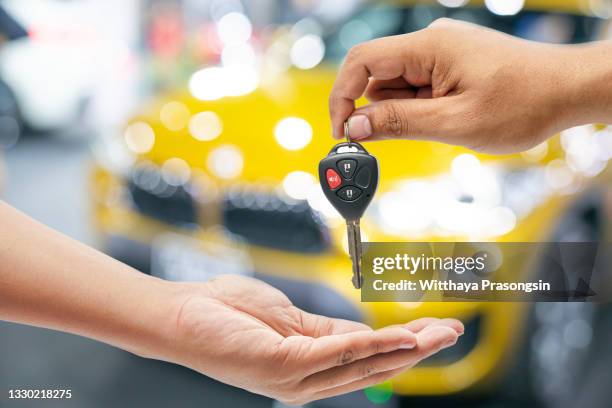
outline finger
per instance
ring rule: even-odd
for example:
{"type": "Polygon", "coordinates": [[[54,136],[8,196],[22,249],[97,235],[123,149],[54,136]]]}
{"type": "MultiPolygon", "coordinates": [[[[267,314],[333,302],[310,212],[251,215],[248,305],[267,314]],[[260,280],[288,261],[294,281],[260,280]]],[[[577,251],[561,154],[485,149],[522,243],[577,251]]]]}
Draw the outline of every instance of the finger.
{"type": "Polygon", "coordinates": [[[432,98],[433,94],[433,92],[431,86],[425,86],[427,87],[422,87],[417,90],[416,94],[416,98],[419,99],[428,99],[432,98]]]}
{"type": "Polygon", "coordinates": [[[405,324],[392,325],[386,327],[403,327],[417,334],[430,327],[437,326],[447,327],[453,330],[457,333],[457,336],[460,336],[464,334],[464,326],[459,320],[450,318],[440,319],[438,318],[427,317],[423,318],[417,319],[405,324]]]}
{"type": "MultiPolygon", "coordinates": [[[[362,323],[341,319],[332,319],[316,315],[311,315],[320,320],[322,319],[330,321],[326,323],[320,323],[322,326],[317,333],[319,335],[314,337],[319,337],[325,335],[338,334],[347,333],[360,330],[367,330],[371,332],[372,328],[362,323]]],[[[411,331],[416,334],[425,328],[431,325],[437,325],[450,327],[456,331],[458,335],[462,335],[464,332],[464,327],[461,321],[451,318],[445,318],[443,319],[427,317],[415,320],[405,324],[399,324],[385,327],[402,327],[411,331]]]]}
{"type": "Polygon", "coordinates": [[[374,92],[370,92],[366,94],[366,98],[371,102],[376,102],[384,100],[393,99],[411,99],[416,98],[417,94],[414,89],[382,89],[374,92]]]}
{"type": "Polygon", "coordinates": [[[432,87],[426,86],[428,87],[397,89],[381,89],[374,91],[366,91],[366,97],[371,102],[376,102],[391,99],[430,99],[433,95],[432,87]]]}
{"type": "Polygon", "coordinates": [[[448,132],[444,132],[452,96],[442,98],[422,99],[385,100],[370,104],[357,110],[349,120],[349,129],[351,137],[356,140],[388,138],[397,139],[412,139],[441,141],[448,137],[448,132]]]}
{"type": "Polygon", "coordinates": [[[432,324],[439,322],[440,320],[439,318],[427,317],[417,319],[403,325],[403,326],[411,331],[416,334],[425,328],[432,324]]]}
{"type": "MultiPolygon", "coordinates": [[[[301,323],[301,334],[312,337],[318,337],[336,334],[342,334],[357,331],[372,331],[372,328],[364,323],[342,319],[331,318],[306,312],[296,308],[296,311],[301,315],[297,318],[301,323]]],[[[429,317],[425,317],[403,324],[392,325],[386,327],[402,327],[416,333],[431,324],[436,324],[445,325],[454,329],[459,335],[463,334],[464,329],[462,323],[455,319],[441,319],[429,317]]]]}
{"type": "Polygon", "coordinates": [[[455,344],[459,336],[455,330],[449,327],[442,325],[432,325],[424,329],[416,335],[417,339],[417,345],[415,349],[419,354],[419,361],[432,355],[444,348],[455,344]]]}
{"type": "Polygon", "coordinates": [[[416,334],[420,332],[424,329],[430,326],[434,325],[445,326],[453,329],[458,335],[462,335],[464,332],[464,328],[463,324],[459,320],[450,318],[441,319],[435,318],[427,317],[415,320],[403,325],[406,328],[416,334]]]}
{"type": "Polygon", "coordinates": [[[400,89],[413,88],[413,85],[409,82],[402,76],[400,77],[385,80],[377,79],[371,79],[368,84],[367,91],[374,91],[384,89],[400,89]]]}
{"type": "MultiPolygon", "coordinates": [[[[380,353],[385,353],[400,349],[409,349],[416,346],[416,336],[409,330],[399,327],[393,328],[385,328],[374,331],[358,331],[310,339],[310,343],[299,357],[300,363],[306,370],[304,377],[314,373],[326,370],[333,367],[345,365],[380,353]]],[[[288,337],[283,343],[288,347],[292,347],[291,341],[303,341],[301,337],[295,338],[288,337]]]]}
{"type": "Polygon", "coordinates": [[[417,95],[415,89],[410,83],[409,84],[403,76],[389,80],[385,80],[371,79],[365,91],[365,95],[368,100],[373,101],[388,99],[413,98],[417,95]]]}
{"type": "Polygon", "coordinates": [[[329,100],[329,109],[335,138],[343,137],[343,125],[355,108],[354,102],[362,96],[369,82],[370,77],[376,80],[390,80],[403,76],[416,85],[421,86],[428,84],[430,75],[430,63],[419,60],[418,56],[409,59],[405,58],[406,53],[411,52],[417,53],[421,36],[415,33],[406,35],[386,37],[367,42],[352,48],[349,52],[339,72],[331,92],[329,100]],[[406,72],[407,66],[413,72],[406,72]],[[415,79],[410,78],[406,75],[413,75],[415,79]]]}
{"type": "Polygon", "coordinates": [[[374,386],[389,380],[400,374],[410,367],[402,368],[404,367],[398,369],[376,374],[370,377],[353,382],[342,386],[334,387],[318,391],[311,396],[306,403],[345,394],[363,389],[372,386],[374,386]]]}
{"type": "Polygon", "coordinates": [[[300,313],[300,320],[302,324],[302,334],[311,337],[319,337],[337,334],[341,334],[359,331],[372,331],[372,328],[362,323],[343,319],[327,318],[329,317],[309,313],[298,309],[300,313]]]}
{"type": "Polygon", "coordinates": [[[395,377],[411,367],[412,366],[406,366],[397,369],[384,372],[340,386],[326,389],[319,391],[312,397],[312,401],[327,398],[352,392],[364,389],[365,388],[377,385],[381,383],[389,380],[395,377]]]}
{"type": "Polygon", "coordinates": [[[409,368],[442,349],[455,344],[458,336],[454,330],[445,326],[430,326],[417,335],[417,347],[412,350],[398,350],[391,352],[378,354],[352,363],[344,366],[339,366],[311,375],[303,381],[303,385],[310,390],[318,390],[334,388],[368,379],[373,376],[401,368],[409,368]]]}

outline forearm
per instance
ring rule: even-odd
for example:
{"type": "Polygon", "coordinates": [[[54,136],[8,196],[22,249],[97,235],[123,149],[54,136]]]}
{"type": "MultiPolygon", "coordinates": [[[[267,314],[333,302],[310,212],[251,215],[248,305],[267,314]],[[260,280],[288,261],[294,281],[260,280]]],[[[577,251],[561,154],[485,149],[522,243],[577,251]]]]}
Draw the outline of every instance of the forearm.
{"type": "Polygon", "coordinates": [[[583,124],[596,123],[612,124],[612,41],[602,41],[576,46],[571,46],[569,52],[565,54],[563,63],[558,66],[563,67],[572,67],[573,71],[567,79],[568,83],[563,85],[571,90],[567,103],[569,104],[570,110],[568,118],[571,122],[567,124],[574,126],[583,124]]]}
{"type": "Polygon", "coordinates": [[[141,355],[153,355],[158,350],[171,350],[174,320],[177,310],[176,293],[181,290],[179,286],[142,274],[103,254],[58,233],[34,221],[0,201],[0,319],[60,330],[89,337],[115,345],[141,355]]]}

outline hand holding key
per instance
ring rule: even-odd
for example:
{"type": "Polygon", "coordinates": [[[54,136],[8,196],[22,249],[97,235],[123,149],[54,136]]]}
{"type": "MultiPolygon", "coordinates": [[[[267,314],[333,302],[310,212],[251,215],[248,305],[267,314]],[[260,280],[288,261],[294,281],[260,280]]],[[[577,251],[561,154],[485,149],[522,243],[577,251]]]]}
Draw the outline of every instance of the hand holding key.
{"type": "Polygon", "coordinates": [[[509,153],[529,149],[559,131],[576,125],[592,123],[612,123],[612,66],[609,59],[612,54],[612,40],[580,45],[547,44],[524,40],[466,22],[439,18],[427,28],[409,34],[380,38],[357,45],[350,50],[339,72],[329,99],[329,106],[335,137],[341,139],[343,122],[349,120],[351,134],[354,140],[404,139],[427,140],[462,146],[489,153],[509,153]],[[355,102],[363,95],[371,102],[356,109],[355,102]]]}
{"type": "Polygon", "coordinates": [[[375,157],[369,154],[359,143],[351,142],[346,132],[349,142],[339,144],[333,147],[326,158],[319,163],[319,176],[322,188],[327,198],[340,214],[346,219],[347,225],[348,246],[353,268],[353,284],[358,290],[362,286],[361,263],[362,250],[361,245],[360,220],[371,201],[376,191],[378,183],[378,162],[375,157]]]}

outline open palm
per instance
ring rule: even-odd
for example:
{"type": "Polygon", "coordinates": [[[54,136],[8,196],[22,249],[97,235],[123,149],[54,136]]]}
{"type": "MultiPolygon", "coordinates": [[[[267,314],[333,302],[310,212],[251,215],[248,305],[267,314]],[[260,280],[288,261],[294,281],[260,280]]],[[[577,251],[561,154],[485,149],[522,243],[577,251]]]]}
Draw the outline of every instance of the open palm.
{"type": "Polygon", "coordinates": [[[284,294],[263,282],[253,279],[228,275],[210,281],[202,285],[196,285],[184,302],[177,321],[177,340],[182,350],[179,362],[218,380],[293,404],[299,404],[356,390],[387,380],[441,349],[454,344],[463,330],[461,323],[453,319],[420,319],[411,323],[374,330],[360,323],[310,314],[295,307],[284,294]]]}

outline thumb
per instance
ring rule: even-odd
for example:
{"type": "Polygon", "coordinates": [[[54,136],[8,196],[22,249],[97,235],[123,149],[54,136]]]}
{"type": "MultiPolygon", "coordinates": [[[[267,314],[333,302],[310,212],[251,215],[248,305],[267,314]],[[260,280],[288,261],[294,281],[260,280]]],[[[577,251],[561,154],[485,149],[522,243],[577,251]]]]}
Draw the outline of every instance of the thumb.
{"type": "Polygon", "coordinates": [[[349,132],[352,139],[357,140],[404,139],[438,140],[441,134],[442,120],[445,111],[443,98],[435,98],[431,99],[398,99],[375,102],[355,110],[348,121],[349,132]]]}

